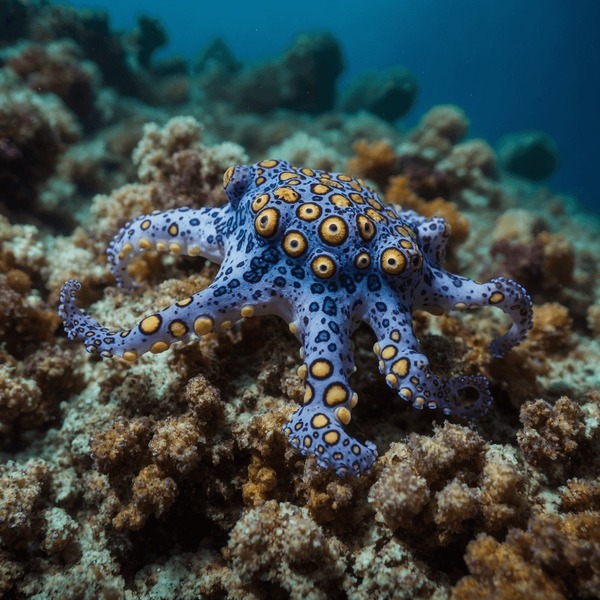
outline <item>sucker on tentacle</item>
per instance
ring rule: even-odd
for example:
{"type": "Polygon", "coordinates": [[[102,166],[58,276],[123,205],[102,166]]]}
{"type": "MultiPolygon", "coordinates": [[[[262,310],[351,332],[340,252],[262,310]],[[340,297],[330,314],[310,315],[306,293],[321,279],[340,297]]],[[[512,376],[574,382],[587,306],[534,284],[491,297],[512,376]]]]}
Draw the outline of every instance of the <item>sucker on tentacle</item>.
{"type": "Polygon", "coordinates": [[[492,355],[498,358],[523,340],[532,325],[532,301],[521,285],[501,277],[482,284],[447,272],[440,266],[450,230],[442,218],[427,219],[411,211],[398,211],[382,202],[362,181],[342,174],[295,167],[281,160],[266,160],[251,166],[236,165],[225,172],[224,186],[229,202],[221,208],[177,209],[139,217],[121,229],[108,248],[109,265],[119,286],[134,287],[126,268],[133,256],[151,250],[206,257],[222,266],[210,287],[147,317],[131,330],[111,332],[75,305],[80,283],[71,279],[61,288],[59,312],[69,338],[82,340],[88,351],[133,360],[145,352],[161,353],[174,343],[230,327],[239,319],[273,313],[285,319],[302,345],[304,363],[297,372],[306,381],[304,403],[283,428],[292,445],[306,455],[313,454],[320,466],[356,476],[369,471],[378,455],[372,442],[359,443],[345,431],[358,398],[348,380],[354,369],[350,337],[361,321],[368,323],[379,339],[374,349],[387,384],[416,408],[442,409],[444,413],[473,417],[486,411],[491,401],[486,378],[473,376],[444,380],[432,373],[411,326],[414,307],[436,313],[456,309],[495,305],[512,318],[511,329],[489,345],[492,355]],[[478,395],[470,408],[460,406],[458,395],[466,387],[478,395]]]}

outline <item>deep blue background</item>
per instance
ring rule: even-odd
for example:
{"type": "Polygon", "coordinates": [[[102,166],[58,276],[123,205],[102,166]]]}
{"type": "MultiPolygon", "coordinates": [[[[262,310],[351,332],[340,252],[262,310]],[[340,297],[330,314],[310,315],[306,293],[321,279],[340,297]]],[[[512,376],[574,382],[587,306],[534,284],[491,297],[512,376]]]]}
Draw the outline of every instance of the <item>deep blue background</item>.
{"type": "Polygon", "coordinates": [[[171,42],[166,54],[181,53],[191,58],[216,35],[223,36],[239,59],[250,62],[279,54],[289,45],[296,32],[326,30],[335,34],[343,46],[347,67],[344,78],[362,71],[400,64],[414,71],[421,85],[418,102],[405,122],[410,125],[433,104],[453,102],[465,110],[471,121],[470,135],[484,137],[493,145],[505,132],[542,128],[554,137],[560,149],[560,169],[550,182],[554,189],[577,195],[585,205],[600,212],[600,195],[596,185],[600,164],[600,0],[338,0],[312,0],[281,2],[254,2],[243,0],[205,3],[200,0],[123,0],[74,0],[66,4],[107,8],[115,28],[134,29],[136,13],[143,12],[159,17],[167,29],[171,42]]]}

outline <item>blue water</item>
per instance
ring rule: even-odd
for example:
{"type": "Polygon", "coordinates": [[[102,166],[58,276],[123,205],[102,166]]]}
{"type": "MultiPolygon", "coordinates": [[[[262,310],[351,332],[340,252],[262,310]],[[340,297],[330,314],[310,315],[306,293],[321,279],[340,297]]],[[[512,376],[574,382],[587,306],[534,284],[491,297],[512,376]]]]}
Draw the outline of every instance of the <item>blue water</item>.
{"type": "Polygon", "coordinates": [[[574,194],[588,207],[600,212],[600,194],[595,183],[598,170],[600,134],[600,0],[382,0],[376,1],[306,0],[302,2],[251,2],[247,0],[212,3],[188,0],[75,1],[67,4],[107,8],[115,28],[134,29],[136,13],[143,12],[160,18],[169,33],[170,45],[162,54],[181,53],[191,58],[216,35],[224,37],[240,61],[254,61],[282,53],[297,32],[323,30],[334,32],[343,47],[347,66],[343,80],[360,72],[400,64],[415,72],[420,84],[419,99],[404,123],[411,126],[431,105],[451,102],[463,107],[471,121],[470,135],[486,138],[493,146],[504,133],[540,128],[554,137],[560,149],[560,168],[548,183],[556,190],[574,194]]]}

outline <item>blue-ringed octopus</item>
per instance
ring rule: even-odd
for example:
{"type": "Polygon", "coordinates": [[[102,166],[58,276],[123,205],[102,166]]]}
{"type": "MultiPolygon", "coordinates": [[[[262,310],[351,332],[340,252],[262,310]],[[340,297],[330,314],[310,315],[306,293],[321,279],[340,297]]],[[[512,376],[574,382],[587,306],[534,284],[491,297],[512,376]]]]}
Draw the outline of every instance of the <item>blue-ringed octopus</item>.
{"type": "Polygon", "coordinates": [[[343,174],[295,167],[283,160],[265,160],[251,166],[235,165],[224,174],[224,188],[228,202],[221,207],[180,208],[139,217],[125,226],[110,243],[107,257],[118,286],[135,287],[126,267],[135,255],[150,250],[204,257],[221,265],[213,283],[203,290],[143,319],[135,328],[122,331],[109,331],[76,305],[75,297],[81,283],[71,279],[62,286],[59,311],[69,338],[82,340],[88,351],[133,361],[145,352],[162,353],[174,343],[232,327],[239,319],[274,314],[284,319],[301,344],[299,376],[305,381],[304,401],[283,428],[292,445],[305,455],[314,455],[319,466],[332,469],[340,476],[351,474],[357,476],[369,471],[378,455],[374,443],[356,441],[345,430],[358,399],[348,380],[355,370],[351,336],[361,322],[366,322],[376,335],[375,352],[387,384],[415,408],[441,409],[446,415],[476,416],[486,411],[491,401],[487,379],[477,375],[444,380],[433,373],[412,328],[412,310],[419,309],[439,314],[445,311],[495,305],[513,319],[508,331],[490,343],[491,354],[498,358],[523,340],[532,324],[532,300],[518,283],[501,277],[481,284],[442,269],[450,228],[442,217],[426,218],[412,211],[383,204],[375,192],[360,180],[343,174]],[[476,399],[467,407],[459,399],[466,387],[475,390],[476,399]]]}

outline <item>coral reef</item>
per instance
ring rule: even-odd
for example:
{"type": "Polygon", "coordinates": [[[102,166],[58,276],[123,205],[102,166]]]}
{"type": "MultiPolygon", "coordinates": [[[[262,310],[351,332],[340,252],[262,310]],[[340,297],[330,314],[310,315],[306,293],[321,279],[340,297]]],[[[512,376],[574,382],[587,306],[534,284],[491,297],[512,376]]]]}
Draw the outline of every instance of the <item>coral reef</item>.
{"type": "MultiPolygon", "coordinates": [[[[360,85],[370,93],[352,114],[345,111],[342,46],[330,35],[302,34],[285,52],[256,65],[234,56],[221,39],[200,53],[191,73],[181,57],[154,58],[167,39],[161,23],[143,15],[132,31],[113,31],[107,13],[64,6],[44,0],[5,0],[0,3],[0,471],[0,596],[8,598],[492,598],[516,597],[593,598],[600,596],[600,368],[600,223],[569,198],[529,182],[547,177],[557,165],[555,146],[543,136],[516,140],[512,150],[468,137],[469,118],[458,106],[433,106],[411,129],[387,119],[399,114],[398,85],[383,89],[376,84],[387,73],[374,73],[360,85]],[[487,347],[508,325],[499,310],[451,311],[441,317],[415,310],[414,331],[436,372],[445,379],[485,375],[493,401],[487,415],[470,423],[435,412],[411,410],[378,375],[373,333],[361,326],[353,336],[356,372],[350,380],[360,399],[347,432],[355,438],[373,440],[380,452],[369,475],[340,478],[290,447],[282,429],[304,397],[303,359],[286,324],[272,317],[253,318],[133,363],[99,360],[68,340],[57,316],[61,283],[76,276],[82,280],[81,305],[110,326],[134,327],[141,318],[210,287],[218,270],[207,261],[149,251],[130,263],[128,274],[142,289],[129,295],[115,287],[105,254],[107,243],[127,222],[141,214],[185,207],[210,211],[227,203],[221,175],[231,164],[259,162],[267,158],[287,159],[297,166],[353,175],[395,208],[429,219],[443,217],[453,230],[446,246],[445,269],[481,281],[498,274],[517,281],[533,295],[534,323],[525,342],[494,360],[487,347]]],[[[457,402],[471,407],[475,399],[467,388],[457,402]]]]}

